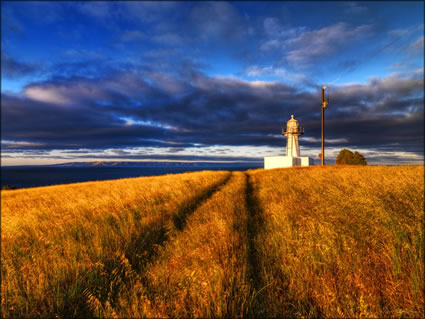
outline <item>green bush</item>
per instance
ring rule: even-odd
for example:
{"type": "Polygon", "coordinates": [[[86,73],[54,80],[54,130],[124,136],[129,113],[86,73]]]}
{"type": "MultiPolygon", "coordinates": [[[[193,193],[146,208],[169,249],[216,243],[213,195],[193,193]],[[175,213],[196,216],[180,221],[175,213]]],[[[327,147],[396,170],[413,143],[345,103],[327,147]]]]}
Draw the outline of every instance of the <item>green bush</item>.
{"type": "Polygon", "coordinates": [[[341,150],[336,160],[336,164],[339,165],[367,165],[367,161],[363,155],[356,151],[354,153],[347,149],[342,149],[344,150],[341,150]]]}

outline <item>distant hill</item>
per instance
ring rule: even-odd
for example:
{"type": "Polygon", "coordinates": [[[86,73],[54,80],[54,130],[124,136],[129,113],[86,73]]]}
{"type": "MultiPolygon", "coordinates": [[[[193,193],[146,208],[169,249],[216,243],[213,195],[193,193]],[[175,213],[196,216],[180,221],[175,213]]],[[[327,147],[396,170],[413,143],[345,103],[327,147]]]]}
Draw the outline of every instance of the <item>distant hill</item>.
{"type": "Polygon", "coordinates": [[[262,163],[231,162],[229,163],[205,162],[132,162],[110,161],[98,161],[96,162],[70,162],[50,165],[46,165],[46,167],[227,167],[262,167],[262,163]]]}

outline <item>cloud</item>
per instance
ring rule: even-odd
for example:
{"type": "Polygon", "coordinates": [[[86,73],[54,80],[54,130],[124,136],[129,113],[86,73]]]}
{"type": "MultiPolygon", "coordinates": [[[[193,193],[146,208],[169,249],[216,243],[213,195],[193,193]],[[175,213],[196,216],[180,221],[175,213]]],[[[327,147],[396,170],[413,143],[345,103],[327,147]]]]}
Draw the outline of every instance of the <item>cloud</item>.
{"type": "Polygon", "coordinates": [[[246,68],[243,72],[246,76],[251,77],[259,78],[260,77],[274,77],[287,83],[296,84],[300,84],[304,85],[308,87],[314,87],[316,86],[306,74],[292,72],[282,67],[264,66],[262,67],[257,65],[253,65],[246,68]]]}
{"type": "Polygon", "coordinates": [[[122,150],[116,149],[118,150],[112,150],[111,152],[116,155],[121,156],[125,156],[130,154],[129,152],[122,150]]]}
{"type": "Polygon", "coordinates": [[[74,49],[69,49],[64,52],[64,56],[68,58],[80,59],[87,60],[101,60],[105,59],[104,55],[92,50],[78,49],[80,50],[74,49]]]}
{"type": "Polygon", "coordinates": [[[58,77],[48,81],[30,84],[26,86],[23,93],[29,98],[41,102],[52,103],[58,105],[65,105],[69,104],[76,105],[112,105],[118,102],[123,103],[134,103],[128,101],[136,99],[140,104],[147,99],[161,97],[164,93],[162,90],[164,86],[171,87],[172,83],[168,83],[164,80],[171,82],[171,77],[167,78],[163,77],[164,83],[158,83],[154,86],[146,81],[142,73],[138,73],[134,71],[115,71],[108,73],[102,75],[105,77],[101,80],[95,78],[79,76],[80,77],[58,77]]]}
{"type": "Polygon", "coordinates": [[[62,94],[61,94],[60,90],[56,88],[52,89],[41,87],[28,87],[25,91],[25,95],[29,98],[33,100],[44,102],[48,103],[59,104],[61,105],[70,103],[71,100],[67,98],[62,94]]]}
{"type": "Polygon", "coordinates": [[[311,63],[323,59],[353,43],[354,40],[357,40],[361,37],[365,37],[369,35],[371,31],[371,25],[362,25],[352,28],[344,23],[338,23],[316,30],[303,32],[297,36],[287,40],[282,43],[283,47],[286,52],[286,60],[291,64],[301,67],[306,67],[311,63]]]}
{"type": "Polygon", "coordinates": [[[424,37],[422,34],[422,36],[418,38],[409,45],[408,49],[408,53],[411,55],[416,55],[420,54],[422,57],[424,53],[424,37]]]}
{"type": "Polygon", "coordinates": [[[345,8],[344,9],[344,13],[349,14],[359,15],[363,15],[367,14],[369,10],[368,7],[365,6],[358,2],[344,2],[343,4],[345,8]]]}
{"type": "Polygon", "coordinates": [[[32,75],[40,71],[40,67],[37,66],[31,63],[22,62],[18,61],[3,52],[1,56],[2,75],[6,78],[13,79],[27,76],[32,75]]]}
{"type": "Polygon", "coordinates": [[[2,148],[5,149],[9,150],[12,149],[31,148],[43,146],[46,144],[33,142],[23,141],[16,141],[2,140],[1,143],[2,148]]]}
{"type": "Polygon", "coordinates": [[[405,62],[398,62],[400,63],[395,63],[389,66],[388,69],[391,70],[396,70],[409,68],[415,65],[413,64],[415,63],[405,62]]]}
{"type": "MultiPolygon", "coordinates": [[[[178,73],[164,73],[148,70],[107,73],[96,79],[80,77],[55,79],[28,85],[21,96],[2,94],[2,137],[22,150],[40,150],[119,149],[142,147],[162,148],[173,147],[184,149],[196,146],[201,147],[275,147],[284,150],[284,139],[280,134],[281,128],[293,113],[305,129],[305,134],[300,140],[301,146],[311,149],[320,147],[320,88],[308,91],[278,82],[255,81],[251,82],[232,77],[211,77],[188,65],[178,73]]],[[[419,153],[423,152],[424,126],[423,68],[413,72],[395,73],[383,78],[371,78],[368,83],[336,86],[331,89],[330,103],[326,111],[326,142],[336,148],[371,148],[378,150],[419,153]]]]}
{"type": "Polygon", "coordinates": [[[310,68],[313,64],[324,60],[333,56],[350,47],[354,47],[373,34],[373,26],[364,24],[355,26],[343,22],[339,22],[331,25],[311,30],[304,26],[300,26],[294,27],[281,24],[280,20],[274,17],[266,17],[263,22],[265,37],[260,45],[260,49],[264,54],[273,55],[275,59],[278,54],[280,57],[277,62],[291,68],[300,69],[305,69],[310,68]]]}
{"type": "MultiPolygon", "coordinates": [[[[336,144],[341,145],[348,142],[348,139],[344,138],[339,138],[331,139],[325,138],[325,144],[336,144]]],[[[321,139],[312,137],[311,136],[309,137],[303,137],[302,140],[303,142],[316,143],[321,143],[321,139]]]]}
{"type": "Polygon", "coordinates": [[[388,36],[392,39],[404,38],[408,38],[414,34],[418,32],[423,33],[424,31],[424,24],[421,24],[417,25],[411,25],[410,27],[404,28],[393,29],[389,31],[388,32],[388,36]]]}
{"type": "Polygon", "coordinates": [[[270,39],[277,39],[292,38],[297,36],[301,33],[306,30],[306,27],[293,27],[283,26],[280,22],[280,20],[274,17],[266,17],[264,20],[263,24],[265,33],[270,39]]]}
{"type": "Polygon", "coordinates": [[[283,28],[278,19],[273,17],[268,17],[264,19],[264,29],[267,35],[271,37],[276,37],[280,36],[283,30],[283,28]]]}
{"type": "Polygon", "coordinates": [[[251,66],[245,69],[245,74],[250,77],[256,77],[261,76],[272,73],[273,69],[271,66],[260,67],[256,65],[252,66],[251,66]]]}
{"type": "Polygon", "coordinates": [[[281,46],[281,44],[279,40],[273,39],[274,40],[269,40],[264,43],[260,46],[260,50],[263,51],[267,51],[280,48],[281,46]]]}

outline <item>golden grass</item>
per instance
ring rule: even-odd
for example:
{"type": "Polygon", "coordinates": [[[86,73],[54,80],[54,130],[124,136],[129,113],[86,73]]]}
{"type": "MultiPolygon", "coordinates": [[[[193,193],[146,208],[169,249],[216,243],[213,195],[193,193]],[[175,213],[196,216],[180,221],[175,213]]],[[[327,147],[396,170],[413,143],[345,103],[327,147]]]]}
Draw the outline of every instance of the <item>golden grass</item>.
{"type": "Polygon", "coordinates": [[[153,300],[155,316],[164,317],[241,317],[247,313],[252,292],[249,281],[248,270],[248,262],[247,211],[245,194],[246,184],[246,175],[240,172],[235,172],[229,182],[225,185],[189,217],[187,227],[180,233],[176,234],[172,241],[162,249],[158,260],[149,267],[148,276],[151,300],[153,300]]]}
{"type": "Polygon", "coordinates": [[[424,227],[424,167],[314,167],[303,169],[286,169],[252,172],[252,178],[254,191],[263,223],[255,240],[260,262],[259,268],[264,289],[261,296],[266,316],[335,317],[422,317],[424,310],[424,227]]]}
{"type": "Polygon", "coordinates": [[[45,187],[1,192],[2,210],[1,303],[2,317],[240,317],[244,316],[281,317],[422,317],[424,310],[424,167],[318,167],[237,172],[203,172],[45,187]]]}
{"type": "Polygon", "coordinates": [[[1,192],[2,211],[2,315],[15,317],[56,315],[63,316],[80,316],[89,311],[82,292],[92,295],[95,291],[100,300],[107,298],[115,267],[122,264],[122,256],[127,256],[136,264],[140,264],[153,253],[153,246],[159,244],[166,238],[166,231],[174,227],[173,217],[184,213],[184,209],[208,190],[221,183],[230,174],[227,172],[202,172],[196,173],[143,178],[125,179],[114,181],[94,182],[1,192]]]}

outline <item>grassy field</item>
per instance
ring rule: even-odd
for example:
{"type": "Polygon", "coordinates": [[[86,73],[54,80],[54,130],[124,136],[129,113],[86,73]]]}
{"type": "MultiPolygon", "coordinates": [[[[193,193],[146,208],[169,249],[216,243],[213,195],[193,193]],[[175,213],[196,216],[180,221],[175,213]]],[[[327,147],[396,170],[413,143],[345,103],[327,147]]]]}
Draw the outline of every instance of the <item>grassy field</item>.
{"type": "Polygon", "coordinates": [[[424,311],[424,166],[382,167],[329,166],[240,172],[201,172],[2,191],[1,196],[1,276],[1,312],[3,318],[28,317],[116,317],[423,317],[424,311]]]}

